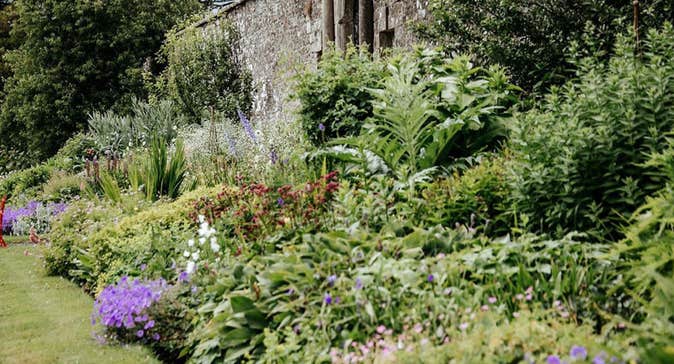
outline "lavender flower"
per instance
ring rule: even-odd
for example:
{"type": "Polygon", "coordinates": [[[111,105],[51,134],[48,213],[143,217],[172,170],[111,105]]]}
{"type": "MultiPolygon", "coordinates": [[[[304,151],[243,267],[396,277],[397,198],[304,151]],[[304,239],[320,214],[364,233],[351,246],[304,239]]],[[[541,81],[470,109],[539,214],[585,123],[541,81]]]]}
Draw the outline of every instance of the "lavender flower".
{"type": "Polygon", "coordinates": [[[332,296],[328,293],[326,293],[324,297],[324,301],[326,305],[331,305],[333,301],[332,296]]]}
{"type": "Polygon", "coordinates": [[[586,359],[588,354],[586,348],[582,346],[579,346],[575,345],[571,348],[570,355],[572,358],[582,360],[586,359]]]}
{"type": "Polygon", "coordinates": [[[249,120],[247,118],[243,113],[241,110],[237,110],[239,118],[243,125],[244,129],[250,138],[255,142],[257,142],[256,137],[249,120]]]}
{"type": "Polygon", "coordinates": [[[434,278],[433,274],[429,274],[427,278],[428,282],[431,283],[434,281],[434,278]]]}
{"type": "Polygon", "coordinates": [[[318,128],[321,132],[324,132],[325,130],[326,129],[324,124],[323,123],[319,123],[318,128]]]}
{"type": "Polygon", "coordinates": [[[277,200],[278,207],[279,206],[283,206],[284,204],[284,199],[280,197],[277,200]]]}
{"type": "Polygon", "coordinates": [[[559,357],[555,355],[551,355],[547,357],[546,363],[549,364],[560,364],[562,363],[559,357]]]}
{"type": "Polygon", "coordinates": [[[336,281],[337,277],[336,275],[332,275],[327,278],[327,281],[330,287],[334,286],[334,285],[336,281]]]}
{"type": "Polygon", "coordinates": [[[278,155],[275,150],[271,150],[270,155],[270,159],[272,164],[274,165],[278,163],[279,159],[278,155]]]}
{"type": "Polygon", "coordinates": [[[363,288],[363,284],[361,278],[356,278],[355,287],[358,291],[359,290],[363,288]]]}

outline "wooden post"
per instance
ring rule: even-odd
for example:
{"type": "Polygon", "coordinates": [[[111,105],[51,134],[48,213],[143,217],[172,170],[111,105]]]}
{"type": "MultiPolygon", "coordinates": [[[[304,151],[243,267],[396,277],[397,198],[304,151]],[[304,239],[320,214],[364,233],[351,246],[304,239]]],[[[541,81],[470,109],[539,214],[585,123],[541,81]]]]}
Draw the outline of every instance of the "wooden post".
{"type": "Polygon", "coordinates": [[[342,51],[346,50],[347,45],[352,35],[353,25],[353,4],[352,0],[335,0],[334,4],[335,22],[335,39],[336,47],[342,51]]]}
{"type": "Polygon", "coordinates": [[[374,7],[373,0],[359,0],[359,20],[359,40],[361,45],[367,44],[367,47],[370,53],[373,53],[374,49],[374,7]]]}
{"type": "Polygon", "coordinates": [[[0,247],[8,248],[7,247],[7,245],[3,237],[3,231],[4,227],[2,222],[4,214],[5,206],[7,199],[7,195],[4,195],[1,201],[0,202],[0,247]]]}
{"type": "Polygon", "coordinates": [[[328,49],[330,43],[333,43],[335,40],[335,30],[334,9],[334,5],[333,0],[322,0],[323,7],[322,8],[322,16],[323,38],[322,47],[324,51],[328,49]]]}

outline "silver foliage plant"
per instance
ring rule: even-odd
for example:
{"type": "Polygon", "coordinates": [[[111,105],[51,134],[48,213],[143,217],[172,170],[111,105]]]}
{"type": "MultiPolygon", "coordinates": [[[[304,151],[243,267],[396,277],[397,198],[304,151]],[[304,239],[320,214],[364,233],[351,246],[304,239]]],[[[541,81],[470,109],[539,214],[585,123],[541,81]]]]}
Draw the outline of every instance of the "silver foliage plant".
{"type": "Polygon", "coordinates": [[[149,103],[138,100],[133,100],[132,111],[129,115],[122,115],[109,111],[92,113],[89,118],[89,127],[93,138],[98,148],[102,151],[119,155],[136,148],[148,146],[154,135],[164,140],[174,140],[178,134],[178,129],[187,124],[186,120],[178,111],[171,100],[162,100],[155,103],[149,103]]]}
{"type": "Polygon", "coordinates": [[[201,125],[195,124],[180,129],[178,137],[184,140],[186,154],[189,160],[193,162],[205,157],[217,155],[225,156],[235,162],[242,173],[257,174],[262,173],[277,165],[286,164],[290,158],[303,154],[305,140],[300,126],[297,122],[288,120],[250,120],[243,113],[239,112],[239,120],[233,120],[223,116],[217,116],[215,122],[204,121],[201,125]]]}

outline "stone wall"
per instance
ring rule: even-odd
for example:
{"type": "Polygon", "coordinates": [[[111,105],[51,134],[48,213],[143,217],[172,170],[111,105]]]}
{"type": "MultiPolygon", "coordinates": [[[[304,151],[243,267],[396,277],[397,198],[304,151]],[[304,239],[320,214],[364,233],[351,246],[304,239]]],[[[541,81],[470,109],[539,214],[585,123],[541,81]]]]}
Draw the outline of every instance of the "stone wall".
{"type": "MultiPolygon", "coordinates": [[[[293,111],[296,105],[288,99],[292,84],[291,77],[303,67],[314,68],[322,52],[322,35],[321,0],[239,0],[224,8],[214,18],[203,21],[200,25],[205,26],[223,16],[232,20],[241,32],[241,51],[243,60],[253,75],[255,91],[255,95],[252,119],[256,122],[272,121],[287,122],[291,120],[293,111]]],[[[415,43],[415,38],[405,25],[410,21],[424,18],[427,0],[375,0],[375,23],[374,27],[375,49],[388,46],[405,47],[415,43]]]]}

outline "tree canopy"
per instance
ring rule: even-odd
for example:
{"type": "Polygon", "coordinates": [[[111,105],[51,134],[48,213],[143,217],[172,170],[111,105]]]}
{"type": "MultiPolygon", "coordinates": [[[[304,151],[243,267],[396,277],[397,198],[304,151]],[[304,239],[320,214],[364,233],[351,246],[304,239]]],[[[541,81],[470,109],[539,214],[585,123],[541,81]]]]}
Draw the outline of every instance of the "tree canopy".
{"type": "Polygon", "coordinates": [[[197,0],[174,1],[170,0],[117,0],[101,1],[79,0],[18,0],[13,2],[18,16],[11,33],[24,35],[20,46],[5,56],[12,71],[4,87],[4,100],[0,114],[0,132],[3,136],[0,148],[28,150],[31,159],[41,159],[52,154],[72,135],[85,127],[88,113],[94,110],[121,107],[134,96],[142,96],[144,92],[143,73],[152,69],[148,66],[163,42],[166,31],[191,15],[203,9],[203,5],[197,0]]]}

